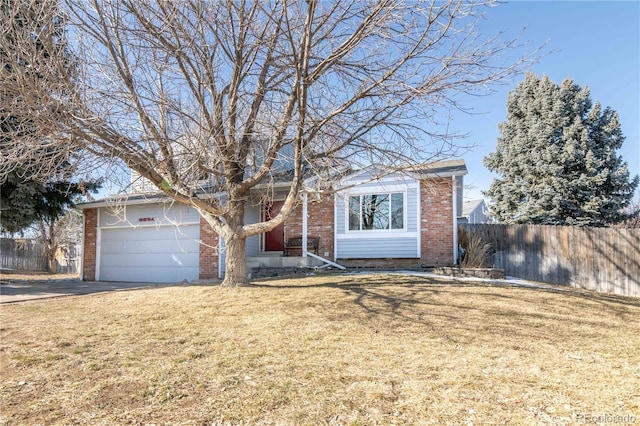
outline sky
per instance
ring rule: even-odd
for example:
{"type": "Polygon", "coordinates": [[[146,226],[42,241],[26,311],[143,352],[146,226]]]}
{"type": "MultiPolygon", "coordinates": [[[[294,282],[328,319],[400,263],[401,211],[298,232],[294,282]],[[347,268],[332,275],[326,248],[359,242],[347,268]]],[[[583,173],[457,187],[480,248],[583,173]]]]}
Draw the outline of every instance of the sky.
{"type": "MultiPolygon", "coordinates": [[[[488,38],[503,32],[502,38],[511,39],[520,36],[520,41],[531,49],[542,47],[542,57],[528,69],[540,76],[545,75],[558,84],[568,77],[582,87],[589,86],[592,102],[599,100],[603,107],[609,106],[619,114],[622,130],[626,140],[619,154],[628,164],[631,177],[640,173],[640,1],[519,1],[515,0],[489,9],[480,24],[481,35],[488,38]]],[[[494,150],[499,136],[498,124],[506,119],[506,102],[508,95],[524,77],[523,73],[504,85],[497,87],[495,93],[480,97],[470,97],[463,103],[464,107],[473,111],[472,115],[452,112],[449,131],[469,136],[463,141],[475,147],[462,156],[466,162],[469,173],[465,178],[465,199],[476,199],[485,197],[482,193],[497,176],[484,167],[483,158],[494,150]]],[[[113,188],[104,187],[102,193],[113,192],[113,188]]]]}
{"type": "MultiPolygon", "coordinates": [[[[619,114],[622,131],[626,139],[622,148],[618,153],[628,164],[631,177],[640,173],[640,1],[514,1],[489,9],[480,25],[481,34],[489,36],[505,30],[504,38],[516,37],[522,32],[521,41],[533,47],[543,46],[544,56],[528,70],[540,76],[545,75],[558,84],[568,77],[582,87],[589,86],[592,102],[599,100],[603,107],[608,106],[619,114]]],[[[452,130],[469,135],[465,142],[476,145],[473,149],[463,155],[469,172],[465,177],[465,199],[485,198],[481,191],[487,190],[495,175],[484,167],[481,159],[494,150],[499,136],[498,124],[506,119],[506,102],[508,95],[525,76],[519,75],[514,78],[511,84],[498,87],[495,93],[487,96],[470,98],[465,106],[473,109],[475,115],[455,114],[451,125],[452,130]]]]}

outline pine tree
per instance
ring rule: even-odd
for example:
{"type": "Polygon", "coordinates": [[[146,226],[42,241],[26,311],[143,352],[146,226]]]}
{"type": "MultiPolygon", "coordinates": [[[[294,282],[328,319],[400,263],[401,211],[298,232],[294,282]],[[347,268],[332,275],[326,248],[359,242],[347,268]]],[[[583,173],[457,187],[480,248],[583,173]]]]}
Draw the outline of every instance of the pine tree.
{"type": "MultiPolygon", "coordinates": [[[[21,78],[39,80],[38,88],[55,93],[60,101],[64,100],[70,88],[59,84],[56,72],[73,72],[75,67],[73,55],[68,50],[66,41],[63,16],[57,12],[57,0],[35,0],[28,2],[16,0],[0,0],[0,17],[10,23],[10,30],[0,35],[0,75],[3,83],[0,87],[0,155],[7,157],[14,156],[16,160],[13,169],[0,170],[0,232],[18,233],[35,224],[46,224],[49,231],[38,236],[46,243],[49,259],[53,258],[57,247],[51,237],[58,221],[83,193],[96,192],[100,185],[98,180],[80,180],[71,178],[74,170],[71,161],[71,152],[48,142],[61,136],[40,128],[35,124],[31,110],[26,112],[17,107],[22,96],[10,90],[11,84],[21,78]],[[43,141],[38,150],[24,156],[20,149],[21,141],[43,141]],[[43,174],[41,164],[51,164],[43,174]],[[53,60],[62,56],[62,61],[53,60]]],[[[54,107],[42,107],[46,114],[55,114],[54,107]]],[[[35,90],[31,95],[39,96],[35,90]]]]}
{"type": "Polygon", "coordinates": [[[38,221],[55,221],[63,216],[69,208],[75,207],[75,203],[84,195],[88,193],[96,193],[101,186],[100,182],[93,181],[89,182],[79,182],[57,181],[41,182],[21,179],[17,174],[11,174],[5,182],[0,185],[0,230],[9,233],[18,233],[38,221]]]}
{"type": "Polygon", "coordinates": [[[623,210],[628,205],[639,182],[638,175],[631,180],[626,162],[615,152],[622,147],[624,139],[617,113],[609,108],[602,108],[599,102],[592,103],[588,88],[582,88],[569,79],[558,85],[545,76],[540,78],[530,72],[509,96],[507,103],[507,120],[499,124],[500,135],[495,151],[484,158],[485,167],[502,176],[494,180],[486,193],[493,201],[489,213],[500,223],[518,223],[589,226],[603,226],[620,222],[627,218],[623,210]]]}

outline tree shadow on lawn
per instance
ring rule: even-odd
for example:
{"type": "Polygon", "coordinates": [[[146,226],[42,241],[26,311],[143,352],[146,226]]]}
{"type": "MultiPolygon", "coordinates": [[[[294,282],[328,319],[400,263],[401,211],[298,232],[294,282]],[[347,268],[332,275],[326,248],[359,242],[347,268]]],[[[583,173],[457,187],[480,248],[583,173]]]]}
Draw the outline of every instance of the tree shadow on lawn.
{"type": "MultiPolygon", "coordinates": [[[[296,290],[303,290],[311,288],[332,288],[342,291],[347,298],[347,303],[357,307],[369,320],[398,321],[399,327],[403,324],[424,327],[432,330],[441,329],[445,325],[449,331],[457,330],[476,339],[493,339],[504,336],[521,337],[544,340],[578,332],[584,337],[596,337],[605,332],[613,332],[620,325],[609,322],[612,314],[620,321],[634,321],[640,314],[640,299],[598,293],[560,286],[520,286],[507,283],[464,281],[396,274],[382,275],[344,276],[345,280],[337,282],[328,277],[327,283],[296,283],[299,278],[279,279],[271,285],[268,280],[255,283],[251,287],[296,290]]],[[[348,316],[355,313],[347,307],[341,315],[348,316]]]]}
{"type": "MultiPolygon", "coordinates": [[[[353,290],[357,289],[368,290],[377,287],[391,287],[418,289],[422,291],[428,291],[435,294],[448,291],[447,288],[496,288],[529,290],[540,293],[559,294],[566,296],[568,300],[586,300],[612,307],[616,305],[635,307],[640,308],[640,298],[603,293],[566,286],[541,283],[528,285],[516,284],[506,281],[502,282],[498,280],[484,281],[466,281],[462,279],[451,280],[446,277],[438,277],[407,275],[399,273],[389,273],[391,274],[353,275],[343,275],[349,279],[338,282],[332,282],[331,278],[337,275],[326,274],[329,282],[308,284],[303,281],[305,277],[293,277],[287,278],[279,277],[262,279],[252,282],[251,287],[300,289],[318,287],[324,287],[353,290]],[[269,283],[275,281],[274,285],[269,283]]],[[[477,293],[482,295],[501,298],[511,298],[512,295],[492,293],[477,293]]]]}

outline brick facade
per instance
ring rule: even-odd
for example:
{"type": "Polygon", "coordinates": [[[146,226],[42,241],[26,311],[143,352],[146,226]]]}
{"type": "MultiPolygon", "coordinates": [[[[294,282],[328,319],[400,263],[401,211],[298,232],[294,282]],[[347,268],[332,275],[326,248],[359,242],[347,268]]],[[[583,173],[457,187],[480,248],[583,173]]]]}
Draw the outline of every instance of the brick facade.
{"type": "Polygon", "coordinates": [[[200,235],[199,258],[199,279],[214,279],[218,278],[219,254],[219,237],[210,224],[208,224],[204,218],[200,217],[200,235]]]}
{"type": "Polygon", "coordinates": [[[308,218],[307,222],[308,234],[310,236],[320,237],[319,248],[318,254],[327,259],[334,259],[334,196],[325,196],[319,201],[310,201],[308,204],[308,218]]]}
{"type": "MultiPolygon", "coordinates": [[[[453,264],[453,203],[452,182],[451,178],[439,178],[420,180],[420,231],[421,259],[352,259],[341,261],[345,266],[362,267],[380,266],[391,267],[428,266],[448,266],[453,264]]],[[[334,260],[334,196],[325,196],[318,201],[310,197],[307,208],[307,236],[320,238],[318,254],[327,259],[334,260]]],[[[218,279],[219,236],[204,219],[200,218],[199,279],[218,279]]],[[[94,281],[96,276],[98,208],[84,210],[84,229],[83,280],[94,281]]],[[[284,236],[285,240],[302,234],[302,205],[300,202],[294,209],[284,223],[284,236]]]]}
{"type": "Polygon", "coordinates": [[[448,266],[453,264],[453,201],[452,182],[451,178],[440,178],[436,179],[426,179],[420,181],[420,189],[421,215],[420,219],[421,235],[421,264],[425,266],[448,266]]]}
{"type": "Polygon", "coordinates": [[[97,231],[98,209],[86,209],[84,212],[84,230],[83,253],[83,261],[82,265],[83,271],[82,276],[84,281],[95,281],[96,273],[97,245],[97,231]]]}
{"type": "MultiPolygon", "coordinates": [[[[320,237],[319,244],[318,255],[327,259],[332,260],[334,255],[334,211],[333,196],[325,196],[319,200],[315,200],[309,197],[307,208],[307,235],[310,237],[320,237]]],[[[302,204],[300,203],[290,214],[286,220],[284,225],[285,241],[290,238],[302,235],[302,204]]]]}

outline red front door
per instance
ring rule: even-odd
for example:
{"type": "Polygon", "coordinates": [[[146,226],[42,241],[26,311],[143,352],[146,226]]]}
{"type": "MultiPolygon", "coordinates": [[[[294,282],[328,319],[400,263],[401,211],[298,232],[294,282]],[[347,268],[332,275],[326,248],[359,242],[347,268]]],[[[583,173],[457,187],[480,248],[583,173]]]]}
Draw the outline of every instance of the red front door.
{"type": "MultiPolygon", "coordinates": [[[[265,251],[284,251],[284,224],[282,223],[269,232],[265,232],[265,251]]],[[[270,204],[265,204],[265,220],[269,220],[279,212],[285,202],[281,201],[275,201],[270,204]]]]}

